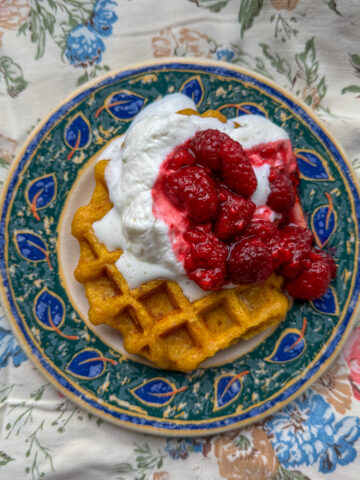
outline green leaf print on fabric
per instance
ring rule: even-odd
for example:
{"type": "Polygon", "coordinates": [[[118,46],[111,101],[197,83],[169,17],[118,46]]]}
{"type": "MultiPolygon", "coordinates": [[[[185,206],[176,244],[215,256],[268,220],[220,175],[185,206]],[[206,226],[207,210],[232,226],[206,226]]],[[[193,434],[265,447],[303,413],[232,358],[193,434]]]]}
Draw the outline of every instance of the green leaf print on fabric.
{"type": "Polygon", "coordinates": [[[292,83],[291,67],[288,61],[275,52],[271,52],[269,45],[265,44],[260,44],[263,51],[264,56],[269,60],[272,67],[275,68],[278,73],[285,75],[289,82],[292,83]]]}
{"type": "Polygon", "coordinates": [[[263,5],[263,0],[242,0],[240,6],[238,16],[238,20],[241,25],[240,33],[242,38],[244,36],[244,32],[250,28],[253,25],[255,17],[259,15],[260,12],[263,5]]]}
{"type": "Polygon", "coordinates": [[[334,11],[337,15],[342,16],[342,15],[337,8],[337,1],[335,0],[323,0],[324,3],[328,6],[330,10],[334,11]]]}
{"type": "MultiPolygon", "coordinates": [[[[297,21],[296,17],[290,17],[289,22],[280,12],[276,18],[274,35],[276,39],[280,38],[284,42],[292,37],[298,35],[298,30],[294,28],[294,25],[297,21]]],[[[275,15],[270,16],[270,22],[273,22],[275,19],[275,15]]]]}
{"type": "MultiPolygon", "coordinates": [[[[355,71],[355,75],[356,77],[360,77],[360,55],[356,54],[349,54],[349,56],[350,62],[355,71]]],[[[360,93],[360,84],[358,85],[353,84],[345,87],[341,90],[341,94],[350,93],[360,93]]],[[[356,98],[360,98],[360,95],[357,95],[356,98]]]]}
{"type": "Polygon", "coordinates": [[[251,443],[249,439],[245,436],[240,434],[233,440],[234,445],[241,450],[248,450],[251,445],[251,443]]]}
{"type": "Polygon", "coordinates": [[[303,51],[295,54],[294,59],[289,59],[279,55],[279,53],[273,51],[269,45],[263,43],[259,44],[262,49],[265,59],[269,60],[271,65],[277,72],[285,77],[289,83],[290,89],[294,90],[296,85],[296,95],[301,97],[305,103],[315,109],[321,109],[331,116],[331,112],[320,104],[327,92],[327,88],[325,76],[319,77],[319,62],[316,55],[315,41],[314,37],[307,41],[303,51]],[[299,80],[303,85],[298,84],[299,80]]]}
{"type": "MultiPolygon", "coordinates": [[[[268,78],[273,79],[273,77],[270,73],[266,68],[264,61],[258,57],[254,57],[248,53],[243,50],[240,45],[234,44],[230,44],[232,50],[234,54],[231,60],[232,63],[237,64],[243,65],[251,69],[256,72],[268,77],[268,78]]],[[[221,51],[219,49],[219,54],[221,51]]]]}
{"type": "Polygon", "coordinates": [[[192,3],[195,3],[198,7],[202,7],[210,10],[211,11],[216,12],[216,13],[220,11],[225,7],[226,7],[230,0],[188,0],[192,3]]]}
{"type": "Polygon", "coordinates": [[[72,29],[79,24],[84,23],[88,20],[92,12],[96,0],[50,0],[46,2],[39,0],[32,0],[28,20],[19,28],[18,33],[30,37],[31,42],[36,45],[36,52],[35,59],[38,60],[44,55],[48,35],[61,48],[62,54],[64,54],[67,36],[72,29]]]}
{"type": "MultiPolygon", "coordinates": [[[[54,470],[53,460],[51,454],[51,449],[44,445],[40,439],[40,433],[44,431],[45,419],[25,438],[25,457],[29,462],[25,468],[26,474],[31,474],[32,480],[38,479],[40,477],[44,477],[45,473],[39,469],[44,466],[44,463],[48,463],[52,471],[54,470]]],[[[8,432],[5,438],[6,441],[11,435],[19,436],[24,427],[32,425],[34,421],[33,413],[36,408],[36,403],[42,399],[45,391],[50,384],[44,384],[30,394],[30,398],[32,402],[29,406],[25,400],[14,404],[8,409],[7,416],[11,416],[12,412],[18,412],[17,416],[6,424],[5,430],[8,432]]],[[[9,393],[0,400],[0,405],[5,402],[9,393]]],[[[16,386],[11,385],[11,390],[16,386]]]]}
{"type": "Polygon", "coordinates": [[[0,82],[5,80],[6,89],[7,93],[13,98],[20,94],[26,87],[28,83],[23,76],[23,72],[20,66],[13,61],[10,57],[4,56],[0,58],[0,82]]]}
{"type": "Polygon", "coordinates": [[[360,86],[354,85],[350,85],[346,87],[345,87],[341,90],[341,94],[350,93],[360,93],[360,86]]]}
{"type": "Polygon", "coordinates": [[[314,43],[315,36],[306,42],[304,51],[299,54],[295,55],[296,62],[300,70],[298,75],[302,78],[306,80],[306,84],[309,86],[314,83],[318,77],[318,73],[319,63],[316,59],[316,53],[314,43]]]}
{"type": "Polygon", "coordinates": [[[15,460],[12,458],[3,451],[0,451],[0,467],[4,466],[11,461],[15,460]]]}
{"type": "MultiPolygon", "coordinates": [[[[258,16],[263,6],[264,0],[241,0],[241,1],[238,13],[238,21],[241,25],[240,33],[243,38],[245,31],[252,27],[256,16],[258,16]]],[[[230,0],[188,0],[192,3],[195,3],[198,7],[202,7],[214,12],[220,12],[223,8],[227,6],[230,0]]]]}
{"type": "Polygon", "coordinates": [[[279,469],[274,479],[275,480],[309,480],[311,479],[307,476],[298,471],[293,471],[285,469],[281,464],[279,468],[279,469]]]}
{"type": "MultiPolygon", "coordinates": [[[[136,463],[136,467],[129,463],[121,463],[114,466],[115,473],[122,475],[116,478],[119,480],[125,480],[125,477],[121,476],[124,474],[127,475],[131,473],[134,480],[146,480],[164,477],[167,472],[155,472],[162,468],[165,455],[161,454],[160,450],[154,453],[148,443],[144,443],[140,444],[134,443],[134,454],[138,454],[135,459],[136,463]]],[[[130,478],[128,475],[126,478],[130,478]]]]}

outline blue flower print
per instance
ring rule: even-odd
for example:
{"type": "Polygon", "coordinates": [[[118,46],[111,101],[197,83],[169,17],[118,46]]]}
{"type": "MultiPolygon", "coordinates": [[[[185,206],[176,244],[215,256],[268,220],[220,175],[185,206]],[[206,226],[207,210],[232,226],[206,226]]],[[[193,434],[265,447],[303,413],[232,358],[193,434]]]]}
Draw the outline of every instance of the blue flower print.
{"type": "Polygon", "coordinates": [[[102,58],[102,54],[105,49],[105,45],[99,36],[94,31],[90,26],[79,25],[71,31],[67,39],[66,56],[72,65],[86,67],[93,64],[94,62],[99,63],[102,58]]]}
{"type": "Polygon", "coordinates": [[[349,416],[338,422],[335,421],[335,416],[331,406],[319,395],[311,392],[286,407],[266,422],[266,428],[278,459],[286,467],[296,467],[304,464],[309,466],[319,462],[319,470],[325,473],[335,471],[337,464],[345,465],[355,460],[356,452],[352,444],[360,437],[360,419],[349,416]]]}
{"type": "Polygon", "coordinates": [[[5,319],[5,317],[0,317],[0,368],[6,367],[11,358],[15,367],[19,366],[23,361],[27,360],[26,356],[17,342],[11,330],[7,326],[5,319]]]}
{"type": "Polygon", "coordinates": [[[176,460],[180,458],[182,459],[186,459],[190,452],[201,453],[203,450],[203,445],[204,441],[196,439],[185,438],[187,439],[171,440],[168,439],[165,447],[165,451],[167,451],[172,458],[176,460]]]}
{"type": "Polygon", "coordinates": [[[221,49],[216,52],[216,56],[217,60],[221,60],[231,62],[234,56],[234,52],[230,49],[228,48],[224,48],[226,49],[221,49]]]}
{"type": "Polygon", "coordinates": [[[360,437],[360,419],[355,417],[346,417],[337,423],[332,433],[331,442],[328,443],[328,447],[324,450],[320,456],[320,462],[319,469],[321,472],[328,473],[334,471],[338,462],[341,465],[346,465],[354,461],[357,453],[355,448],[353,447],[353,443],[360,437]]]}
{"type": "Polygon", "coordinates": [[[92,17],[90,19],[90,24],[96,31],[100,35],[106,37],[110,36],[112,33],[112,24],[116,22],[118,18],[115,12],[111,10],[112,6],[116,6],[116,2],[111,0],[99,0],[95,5],[92,17]]]}
{"type": "Polygon", "coordinates": [[[111,8],[117,5],[115,1],[111,0],[99,0],[95,5],[92,15],[89,20],[85,25],[81,24],[72,29],[67,38],[65,54],[70,63],[76,67],[86,67],[95,63],[100,63],[102,59],[102,55],[105,50],[105,45],[101,38],[110,36],[112,33],[112,24],[119,18],[111,8]]]}

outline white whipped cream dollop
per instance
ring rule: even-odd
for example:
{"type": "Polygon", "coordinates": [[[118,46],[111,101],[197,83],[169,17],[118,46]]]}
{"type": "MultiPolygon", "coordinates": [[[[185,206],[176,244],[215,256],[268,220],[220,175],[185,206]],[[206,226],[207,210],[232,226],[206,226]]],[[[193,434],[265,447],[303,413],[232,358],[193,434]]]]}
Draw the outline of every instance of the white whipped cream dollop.
{"type": "MultiPolygon", "coordinates": [[[[159,172],[160,165],[176,146],[183,143],[199,131],[211,128],[223,131],[247,149],[259,144],[288,139],[286,132],[264,117],[255,115],[245,115],[223,123],[215,118],[182,115],[175,112],[185,109],[197,110],[194,102],[187,96],[180,93],[166,96],[144,108],[135,118],[124,137],[114,139],[102,153],[98,160],[105,159],[110,160],[105,173],[105,177],[110,199],[114,206],[100,221],[94,223],[93,228],[98,239],[110,250],[121,248],[123,253],[115,265],[125,278],[131,289],[151,280],[162,278],[176,281],[191,302],[209,293],[204,291],[194,282],[188,278],[183,266],[177,259],[173,251],[169,235],[169,228],[162,220],[154,217],[152,209],[153,202],[151,191],[159,172]],[[237,129],[234,122],[240,125],[237,129]]],[[[254,169],[258,182],[258,187],[252,198],[257,206],[265,205],[270,190],[268,178],[269,166],[265,164],[254,169]]]]}

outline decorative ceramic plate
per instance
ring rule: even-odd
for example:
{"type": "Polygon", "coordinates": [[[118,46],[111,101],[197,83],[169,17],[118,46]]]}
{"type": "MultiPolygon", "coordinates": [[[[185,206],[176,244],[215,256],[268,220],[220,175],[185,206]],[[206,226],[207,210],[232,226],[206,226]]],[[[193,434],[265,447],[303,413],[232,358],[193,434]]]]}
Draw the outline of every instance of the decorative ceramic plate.
{"type": "Polygon", "coordinates": [[[215,62],[172,59],[145,64],[111,74],[83,87],[60,105],[33,132],[16,161],[5,189],[1,211],[0,263],[3,299],[13,327],[25,351],[58,389],[85,408],[124,427],[169,435],[192,435],[219,432],[255,421],[283,406],[307,387],[326,367],[342,345],[357,311],[360,284],[358,271],[360,202],[359,191],[342,150],[308,108],[270,81],[231,65],[215,62]],[[139,358],[126,354],[119,334],[110,328],[92,326],[87,319],[87,302],[83,288],[72,278],[80,249],[70,233],[71,219],[78,206],[87,203],[93,190],[93,168],[97,155],[111,139],[124,133],[135,115],[146,105],[160,97],[172,92],[182,92],[194,99],[201,113],[211,107],[230,118],[254,112],[266,116],[288,132],[297,156],[301,176],[300,195],[309,225],[319,247],[332,252],[338,266],[338,275],[322,298],[313,302],[295,302],[283,323],[248,342],[241,342],[206,362],[202,368],[188,374],[158,370],[139,358]]]}

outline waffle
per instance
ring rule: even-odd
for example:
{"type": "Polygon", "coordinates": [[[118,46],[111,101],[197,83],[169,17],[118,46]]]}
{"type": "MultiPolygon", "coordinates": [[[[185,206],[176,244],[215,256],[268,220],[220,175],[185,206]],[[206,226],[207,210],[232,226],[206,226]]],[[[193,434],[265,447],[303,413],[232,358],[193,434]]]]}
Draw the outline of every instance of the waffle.
{"type": "Polygon", "coordinates": [[[121,256],[122,250],[110,252],[97,240],[91,224],[100,219],[112,208],[104,178],[104,171],[108,161],[102,160],[95,167],[96,186],[89,204],[76,211],[72,224],[72,233],[80,242],[80,259],[75,272],[75,278],[85,286],[86,294],[90,304],[89,321],[95,325],[106,324],[120,331],[124,339],[124,346],[129,353],[141,355],[155,364],[158,368],[177,370],[186,372],[195,369],[202,361],[234,343],[240,338],[247,339],[270,326],[278,323],[285,317],[288,307],[288,298],[281,292],[282,277],[271,276],[264,285],[239,286],[214,292],[192,303],[186,297],[177,283],[172,281],[159,280],[151,281],[137,288],[130,290],[125,279],[115,266],[115,262],[121,256]]]}

